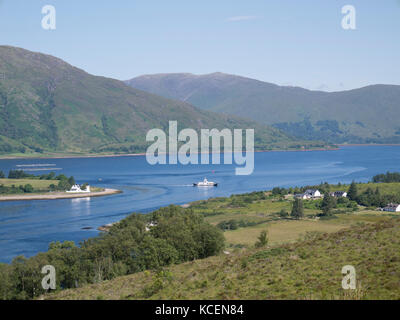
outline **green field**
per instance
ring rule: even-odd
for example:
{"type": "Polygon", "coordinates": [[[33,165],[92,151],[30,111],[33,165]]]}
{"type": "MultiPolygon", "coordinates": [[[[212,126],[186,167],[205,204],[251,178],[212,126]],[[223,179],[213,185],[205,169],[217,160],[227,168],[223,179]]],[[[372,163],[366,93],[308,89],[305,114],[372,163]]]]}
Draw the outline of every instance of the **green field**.
{"type": "MultiPolygon", "coordinates": [[[[38,194],[42,194],[50,192],[50,185],[53,185],[52,184],[56,186],[58,185],[60,181],[58,180],[25,179],[0,179],[0,186],[2,185],[6,187],[11,187],[14,185],[15,187],[24,186],[29,184],[33,187],[34,191],[35,192],[29,193],[22,193],[25,194],[31,194],[29,195],[38,194]]],[[[104,191],[104,188],[95,187],[91,186],[91,192],[97,192],[104,191]]],[[[14,193],[7,193],[5,194],[0,194],[0,196],[12,195],[14,193]]]]}
{"type": "Polygon", "coordinates": [[[14,185],[17,187],[21,185],[23,186],[29,184],[35,189],[39,189],[45,191],[47,191],[49,187],[51,184],[58,185],[59,181],[57,180],[50,180],[30,179],[0,179],[0,185],[5,185],[3,186],[12,187],[10,186],[14,185]]]}
{"type": "MultiPolygon", "coordinates": [[[[331,219],[320,219],[316,216],[322,211],[315,206],[319,200],[304,200],[304,212],[305,218],[299,221],[288,217],[283,219],[278,213],[283,210],[289,213],[292,207],[293,195],[288,195],[281,197],[272,196],[270,191],[256,194],[235,195],[228,198],[218,198],[195,202],[190,205],[193,211],[205,215],[205,220],[214,225],[230,220],[241,221],[250,226],[240,227],[236,230],[228,230],[224,232],[228,247],[251,247],[256,241],[258,236],[262,230],[268,230],[270,243],[275,244],[281,244],[287,242],[292,242],[308,232],[316,231],[332,233],[353,226],[359,223],[374,223],[390,219],[394,215],[386,212],[371,210],[361,206],[355,212],[350,208],[339,208],[341,214],[337,214],[331,219]]],[[[382,194],[400,194],[400,183],[357,184],[360,193],[370,188],[375,190],[378,186],[382,194]]],[[[331,191],[348,189],[348,185],[333,185],[329,187],[331,191]]]]}

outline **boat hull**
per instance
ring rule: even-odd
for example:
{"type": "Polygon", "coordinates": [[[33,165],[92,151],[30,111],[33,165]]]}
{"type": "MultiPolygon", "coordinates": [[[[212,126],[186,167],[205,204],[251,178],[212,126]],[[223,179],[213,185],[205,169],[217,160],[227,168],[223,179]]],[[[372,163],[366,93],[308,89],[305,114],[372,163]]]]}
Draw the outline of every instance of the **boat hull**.
{"type": "Polygon", "coordinates": [[[198,187],[217,187],[218,185],[218,183],[206,184],[193,183],[193,186],[198,187]]]}

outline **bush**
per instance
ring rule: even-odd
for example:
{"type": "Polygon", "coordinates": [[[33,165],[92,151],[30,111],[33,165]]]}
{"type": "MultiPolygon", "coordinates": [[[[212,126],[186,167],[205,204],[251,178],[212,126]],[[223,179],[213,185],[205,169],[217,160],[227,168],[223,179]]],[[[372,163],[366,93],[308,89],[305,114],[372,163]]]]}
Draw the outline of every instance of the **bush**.
{"type": "Polygon", "coordinates": [[[258,248],[260,248],[266,246],[268,243],[267,231],[265,230],[263,230],[258,237],[258,241],[255,243],[255,247],[258,248]]]}

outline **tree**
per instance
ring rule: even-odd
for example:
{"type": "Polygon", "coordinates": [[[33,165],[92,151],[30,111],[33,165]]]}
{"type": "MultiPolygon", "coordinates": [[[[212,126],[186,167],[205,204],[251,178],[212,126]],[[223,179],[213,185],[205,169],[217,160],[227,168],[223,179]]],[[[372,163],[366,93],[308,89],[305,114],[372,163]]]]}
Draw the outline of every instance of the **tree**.
{"type": "Polygon", "coordinates": [[[58,185],[58,189],[64,191],[70,190],[71,189],[71,185],[69,184],[67,180],[60,180],[58,185]]]}
{"type": "Polygon", "coordinates": [[[34,192],[34,189],[31,184],[26,184],[24,187],[24,192],[26,193],[30,193],[34,192]]]}
{"type": "Polygon", "coordinates": [[[289,215],[287,211],[283,209],[281,209],[281,211],[277,214],[282,218],[287,218],[289,215]]]}
{"type": "Polygon", "coordinates": [[[72,186],[76,184],[75,180],[73,176],[72,176],[68,179],[68,183],[72,186]]]}
{"type": "Polygon", "coordinates": [[[267,231],[265,230],[263,230],[258,237],[258,240],[255,245],[256,248],[260,248],[266,246],[268,242],[267,231]]]}
{"type": "Polygon", "coordinates": [[[3,171],[0,171],[0,179],[6,178],[5,177],[5,175],[3,171]]]}
{"type": "Polygon", "coordinates": [[[301,199],[297,198],[296,198],[293,204],[292,210],[291,212],[291,216],[296,219],[299,219],[303,217],[304,215],[303,201],[301,199]]]}
{"type": "Polygon", "coordinates": [[[336,207],[336,199],[329,194],[330,193],[325,193],[323,200],[321,204],[321,208],[324,216],[328,216],[332,214],[332,209],[336,207]]]}
{"type": "Polygon", "coordinates": [[[355,182],[353,181],[350,186],[348,192],[348,198],[353,201],[356,201],[358,195],[357,186],[355,182]]]}

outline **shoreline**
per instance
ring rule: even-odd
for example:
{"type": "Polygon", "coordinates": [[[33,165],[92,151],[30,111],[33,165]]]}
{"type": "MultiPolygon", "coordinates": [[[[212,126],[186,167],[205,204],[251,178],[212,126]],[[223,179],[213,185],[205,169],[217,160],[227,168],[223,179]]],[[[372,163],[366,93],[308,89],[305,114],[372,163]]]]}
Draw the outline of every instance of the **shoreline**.
{"type": "MultiPolygon", "coordinates": [[[[127,154],[96,154],[90,155],[92,154],[86,155],[53,155],[55,156],[47,155],[42,156],[44,157],[36,156],[25,156],[27,157],[21,156],[0,156],[0,160],[25,160],[30,159],[34,160],[47,159],[69,159],[92,158],[100,158],[121,157],[144,156],[146,156],[146,153],[129,153],[127,154]]],[[[265,150],[255,150],[254,153],[271,152],[297,152],[320,151],[329,151],[338,150],[341,148],[335,147],[330,148],[325,148],[303,149],[287,149],[265,150]]],[[[208,152],[208,154],[218,153],[222,154],[223,152],[208,152]]],[[[196,152],[196,154],[202,154],[202,152],[196,152]]],[[[234,153],[232,150],[227,153],[234,153]]]]}
{"type": "Polygon", "coordinates": [[[87,193],[81,193],[77,194],[62,192],[57,192],[50,194],[40,194],[18,195],[10,195],[0,196],[0,202],[4,201],[20,201],[43,200],[49,200],[66,199],[83,198],[98,197],[105,196],[122,193],[122,191],[115,189],[105,188],[105,190],[103,191],[87,193]]]}
{"type": "Polygon", "coordinates": [[[349,147],[353,146],[357,146],[361,147],[366,146],[400,146],[400,144],[394,144],[396,143],[390,144],[391,143],[387,143],[383,144],[338,144],[339,147],[344,147],[349,146],[349,147]]]}

